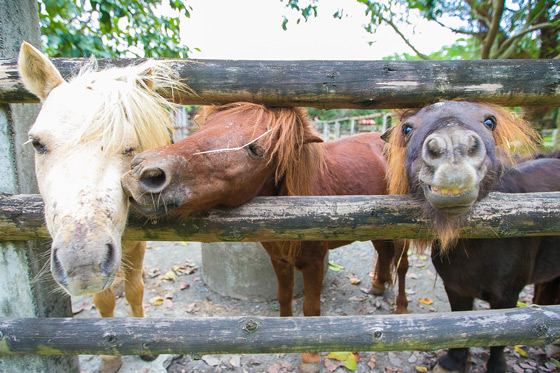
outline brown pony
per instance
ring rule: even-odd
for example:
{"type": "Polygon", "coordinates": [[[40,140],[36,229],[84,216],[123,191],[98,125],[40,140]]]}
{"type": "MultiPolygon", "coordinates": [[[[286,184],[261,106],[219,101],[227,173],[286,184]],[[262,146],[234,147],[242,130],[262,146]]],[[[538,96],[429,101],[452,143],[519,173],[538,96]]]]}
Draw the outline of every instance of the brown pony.
{"type": "MultiPolygon", "coordinates": [[[[432,261],[444,284],[452,311],[472,310],[474,298],[485,300],[494,308],[515,308],[520,291],[528,284],[549,284],[552,291],[557,291],[560,274],[560,237],[528,237],[489,239],[457,239],[457,230],[465,225],[465,218],[470,215],[472,206],[492,192],[519,193],[560,191],[560,160],[549,158],[531,160],[520,163],[512,150],[521,149],[534,150],[537,134],[524,121],[501,108],[486,104],[463,102],[442,102],[417,110],[404,113],[399,124],[390,131],[388,150],[390,173],[390,191],[394,194],[411,193],[423,206],[423,213],[432,223],[439,236],[432,244],[432,261]]],[[[439,371],[468,371],[468,348],[453,348],[437,362],[439,371]]],[[[507,368],[502,346],[494,346],[486,366],[487,372],[505,372],[507,368]]],[[[538,295],[542,299],[558,299],[558,294],[552,296],[538,295]]],[[[421,246],[428,246],[429,242],[420,242],[421,246]]]]}
{"type": "MultiPolygon", "coordinates": [[[[362,134],[331,142],[323,142],[307,119],[304,110],[297,108],[271,108],[249,103],[237,103],[224,106],[206,108],[202,114],[204,123],[197,132],[173,145],[158,148],[140,154],[133,160],[132,170],[123,176],[122,184],[133,205],[146,215],[155,216],[167,213],[182,215],[218,206],[238,206],[258,196],[323,195],[382,195],[388,192],[385,179],[386,161],[382,153],[384,144],[379,134],[362,134]]],[[[328,250],[349,243],[328,241],[308,241],[304,242],[264,242],[263,245],[270,257],[278,280],[278,296],[281,316],[292,316],[292,308],[294,268],[302,272],[304,281],[304,298],[303,311],[305,316],[319,316],[325,257],[328,250]]],[[[376,267],[376,275],[370,292],[381,295],[387,282],[391,281],[391,265],[398,264],[399,285],[396,312],[406,313],[407,302],[404,290],[405,276],[408,266],[405,243],[375,240],[374,245],[379,257],[376,267]]],[[[319,361],[319,354],[303,354],[302,363],[315,363],[319,361]]]]}

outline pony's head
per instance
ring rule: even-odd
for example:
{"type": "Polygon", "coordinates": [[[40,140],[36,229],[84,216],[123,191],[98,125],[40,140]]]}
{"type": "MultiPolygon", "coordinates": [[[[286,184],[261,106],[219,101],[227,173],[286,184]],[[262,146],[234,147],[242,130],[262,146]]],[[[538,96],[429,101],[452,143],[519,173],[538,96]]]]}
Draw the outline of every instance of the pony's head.
{"type": "Polygon", "coordinates": [[[423,203],[423,213],[434,224],[444,247],[456,237],[456,229],[475,202],[486,196],[505,167],[513,162],[514,150],[533,149],[538,135],[528,124],[507,110],[489,104],[455,101],[444,101],[416,110],[407,111],[402,114],[399,124],[391,129],[384,137],[388,137],[388,168],[389,188],[391,194],[410,194],[423,203]]]}
{"type": "Polygon", "coordinates": [[[316,171],[317,167],[307,167],[311,162],[320,163],[320,154],[304,144],[322,141],[308,121],[303,110],[296,108],[272,108],[250,103],[237,103],[223,106],[204,108],[198,118],[202,125],[198,131],[173,145],[158,148],[139,154],[132,163],[132,169],[122,177],[123,188],[131,198],[133,205],[146,215],[157,216],[177,209],[176,214],[219,206],[239,206],[257,195],[294,194],[310,194],[311,178],[303,173],[316,171]]]}
{"type": "Polygon", "coordinates": [[[26,88],[42,100],[42,108],[29,133],[29,143],[36,149],[35,166],[39,189],[44,200],[46,226],[53,240],[51,251],[51,272],[56,281],[71,295],[101,292],[111,284],[119,268],[121,257],[121,238],[127,218],[128,200],[120,185],[120,178],[129,168],[134,154],[153,147],[169,144],[172,127],[169,112],[170,104],[156,90],[170,90],[174,87],[169,70],[165,65],[149,62],[136,66],[98,71],[93,58],[72,81],[66,82],[49,59],[29,44],[23,43],[19,57],[19,70],[26,88]]]}

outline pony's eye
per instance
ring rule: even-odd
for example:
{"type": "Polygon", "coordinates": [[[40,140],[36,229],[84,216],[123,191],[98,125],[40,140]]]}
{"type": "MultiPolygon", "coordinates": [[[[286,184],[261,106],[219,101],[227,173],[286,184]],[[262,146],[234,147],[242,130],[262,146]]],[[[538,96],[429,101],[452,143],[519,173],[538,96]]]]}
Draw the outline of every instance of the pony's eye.
{"type": "Polygon", "coordinates": [[[127,147],[129,148],[125,148],[124,152],[123,150],[123,155],[133,155],[135,152],[135,148],[131,147],[127,147]]]}
{"type": "Polygon", "coordinates": [[[264,149],[260,146],[257,145],[253,143],[254,144],[250,144],[248,147],[247,146],[249,155],[259,158],[262,158],[264,154],[264,149]]]}
{"type": "Polygon", "coordinates": [[[493,116],[489,116],[491,117],[486,118],[483,123],[486,127],[492,131],[494,131],[497,125],[497,121],[495,117],[493,116]]]}
{"type": "Polygon", "coordinates": [[[41,154],[45,154],[47,151],[47,149],[45,145],[41,143],[38,139],[34,138],[32,138],[30,139],[33,146],[37,153],[41,154]]]}
{"type": "Polygon", "coordinates": [[[410,134],[413,130],[412,126],[410,124],[404,123],[402,127],[402,132],[405,136],[410,134]]]}

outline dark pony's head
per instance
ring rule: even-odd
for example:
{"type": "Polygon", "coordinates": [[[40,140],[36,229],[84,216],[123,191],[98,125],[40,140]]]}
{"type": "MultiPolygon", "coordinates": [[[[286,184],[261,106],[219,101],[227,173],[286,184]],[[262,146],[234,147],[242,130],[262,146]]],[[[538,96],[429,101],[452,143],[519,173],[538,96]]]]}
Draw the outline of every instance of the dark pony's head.
{"type": "Polygon", "coordinates": [[[416,110],[402,112],[399,124],[391,129],[385,137],[388,142],[387,148],[389,189],[391,194],[411,194],[423,204],[423,214],[432,223],[444,247],[449,246],[457,236],[457,232],[474,203],[488,195],[496,181],[500,178],[505,168],[515,162],[515,154],[520,151],[533,151],[539,135],[523,120],[505,109],[487,104],[456,101],[445,101],[416,110]]]}
{"type": "Polygon", "coordinates": [[[321,169],[324,162],[321,148],[309,143],[322,141],[308,120],[305,111],[299,108],[272,108],[250,103],[236,103],[228,105],[205,107],[196,118],[201,127],[193,134],[175,144],[139,154],[132,163],[132,169],[122,177],[123,188],[131,198],[133,205],[146,215],[158,216],[176,209],[178,214],[220,206],[239,206],[257,195],[310,195],[313,173],[321,169]]]}

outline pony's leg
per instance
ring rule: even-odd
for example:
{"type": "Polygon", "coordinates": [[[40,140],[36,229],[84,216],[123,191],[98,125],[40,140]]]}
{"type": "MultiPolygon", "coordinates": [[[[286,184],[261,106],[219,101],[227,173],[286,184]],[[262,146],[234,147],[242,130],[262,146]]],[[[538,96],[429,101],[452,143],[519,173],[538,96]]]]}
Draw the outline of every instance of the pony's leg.
{"type": "Polygon", "coordinates": [[[398,285],[398,292],[396,300],[396,307],[395,314],[405,314],[409,313],[407,309],[408,301],[406,295],[406,274],[409,268],[408,255],[409,242],[404,240],[397,240],[393,242],[394,248],[394,265],[397,269],[398,285]]]}
{"type": "MultiPolygon", "coordinates": [[[[134,317],[144,317],[143,297],[144,295],[143,270],[143,261],[146,247],[146,243],[142,241],[130,241],[122,244],[123,248],[123,263],[127,263],[123,267],[125,279],[124,290],[126,299],[131,309],[131,315],[134,317]]],[[[159,355],[147,354],[143,354],[139,356],[146,361],[154,361],[159,355]]]]}
{"type": "Polygon", "coordinates": [[[142,276],[143,272],[143,262],[146,246],[146,242],[123,242],[123,257],[125,281],[124,288],[125,295],[131,309],[131,315],[134,317],[144,317],[143,299],[144,291],[144,285],[142,276]]]}
{"type": "Polygon", "coordinates": [[[394,247],[390,241],[380,241],[376,240],[372,242],[377,253],[377,261],[375,265],[374,275],[369,293],[375,295],[383,295],[385,288],[385,284],[390,283],[391,281],[391,276],[392,262],[395,255],[394,247]]]}
{"type": "Polygon", "coordinates": [[[277,295],[279,303],[281,317],[289,317],[293,315],[292,307],[294,283],[294,266],[286,261],[273,259],[271,257],[271,261],[277,278],[277,295]]]}
{"type": "MultiPolygon", "coordinates": [[[[450,348],[447,353],[438,359],[438,365],[434,368],[433,372],[468,372],[468,366],[469,348],[450,348]]],[[[474,298],[461,296],[447,287],[445,287],[452,311],[470,311],[473,307],[474,298]]]]}
{"type": "MultiPolygon", "coordinates": [[[[114,313],[115,303],[116,305],[115,296],[112,287],[107,288],[104,292],[98,293],[93,296],[93,300],[96,307],[102,318],[103,317],[113,317],[114,313]]],[[[116,356],[100,355],[101,360],[99,369],[100,373],[110,373],[117,372],[122,365],[122,356],[116,356]]]]}
{"type": "MultiPolygon", "coordinates": [[[[328,251],[328,245],[324,242],[304,242],[302,245],[300,260],[298,264],[298,269],[303,273],[304,295],[303,312],[305,316],[320,316],[321,312],[321,306],[320,302],[324,273],[324,264],[325,256],[328,251]]],[[[319,371],[320,357],[318,353],[303,353],[301,358],[300,371],[306,373],[319,371]]]]}
{"type": "MultiPolygon", "coordinates": [[[[486,373],[507,373],[507,365],[504,353],[505,346],[494,346],[490,348],[490,355],[486,365],[486,373]]],[[[518,296],[522,289],[521,287],[518,291],[509,289],[509,290],[490,300],[490,308],[494,309],[515,308],[517,303],[518,296]]]]}

